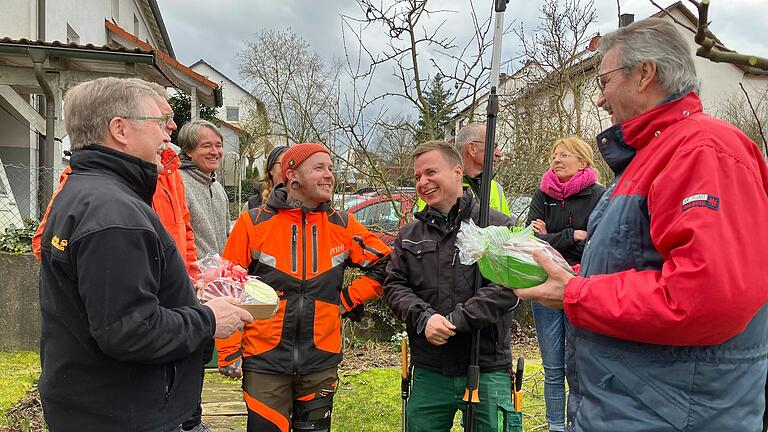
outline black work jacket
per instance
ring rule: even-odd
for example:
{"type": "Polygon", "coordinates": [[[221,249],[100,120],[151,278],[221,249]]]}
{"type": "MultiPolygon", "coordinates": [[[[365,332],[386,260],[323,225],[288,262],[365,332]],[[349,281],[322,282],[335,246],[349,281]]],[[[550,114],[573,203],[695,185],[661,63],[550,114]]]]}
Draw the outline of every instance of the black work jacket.
{"type": "Polygon", "coordinates": [[[42,371],[39,386],[46,421],[52,431],[154,431],[167,430],[185,420],[196,407],[201,390],[200,369],[203,343],[212,338],[215,324],[212,311],[198,302],[182,259],[170,234],[165,230],[151,206],[157,175],[156,165],[102,146],[90,146],[73,152],[69,179],[53,202],[43,235],[40,283],[40,303],[42,315],[41,352],[42,371]]]}
{"type": "MultiPolygon", "coordinates": [[[[482,287],[474,293],[476,265],[466,266],[460,263],[455,244],[461,221],[471,218],[477,223],[479,216],[479,205],[470,192],[466,192],[453,207],[446,218],[428,207],[414,215],[416,220],[403,227],[397,237],[387,270],[384,291],[385,300],[398,318],[406,322],[413,364],[445,375],[456,376],[466,374],[469,362],[472,330],[480,330],[480,367],[483,372],[507,369],[511,366],[510,338],[511,310],[518,302],[513,291],[483,279],[482,287]],[[448,317],[457,328],[457,334],[449,339],[447,343],[438,347],[428,342],[421,327],[427,318],[434,312],[448,317]]],[[[511,218],[491,208],[489,219],[490,225],[512,225],[511,218]]]]}

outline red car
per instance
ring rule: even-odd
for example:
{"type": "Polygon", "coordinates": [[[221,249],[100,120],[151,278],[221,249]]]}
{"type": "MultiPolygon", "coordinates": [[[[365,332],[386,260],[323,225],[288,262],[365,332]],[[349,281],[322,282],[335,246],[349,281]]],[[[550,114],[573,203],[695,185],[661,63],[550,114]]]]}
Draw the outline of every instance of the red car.
{"type": "Polygon", "coordinates": [[[388,245],[392,245],[400,228],[411,219],[411,212],[415,199],[415,194],[393,194],[391,198],[378,195],[369,197],[349,208],[348,212],[353,214],[357,220],[378,236],[388,245]],[[398,208],[403,218],[399,217],[395,209],[398,208]]]}

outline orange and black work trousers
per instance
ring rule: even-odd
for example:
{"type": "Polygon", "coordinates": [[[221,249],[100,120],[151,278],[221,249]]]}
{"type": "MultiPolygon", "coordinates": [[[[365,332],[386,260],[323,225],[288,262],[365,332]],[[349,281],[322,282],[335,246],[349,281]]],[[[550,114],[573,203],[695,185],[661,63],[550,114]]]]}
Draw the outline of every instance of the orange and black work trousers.
{"type": "Polygon", "coordinates": [[[338,378],[337,367],[326,370],[300,375],[259,373],[244,370],[243,381],[244,398],[248,409],[247,432],[306,432],[313,431],[324,432],[330,430],[330,425],[333,395],[335,394],[338,378]]]}

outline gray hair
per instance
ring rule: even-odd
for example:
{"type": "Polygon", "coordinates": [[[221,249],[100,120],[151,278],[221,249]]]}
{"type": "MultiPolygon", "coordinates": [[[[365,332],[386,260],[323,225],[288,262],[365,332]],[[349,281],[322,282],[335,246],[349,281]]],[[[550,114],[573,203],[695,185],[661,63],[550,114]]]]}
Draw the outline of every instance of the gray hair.
{"type": "Polygon", "coordinates": [[[482,142],[484,145],[484,136],[486,131],[486,127],[485,123],[470,123],[462,128],[456,136],[454,145],[455,145],[457,151],[463,156],[465,153],[467,145],[471,142],[482,142]]]}
{"type": "Polygon", "coordinates": [[[442,140],[434,140],[425,142],[417,146],[412,153],[412,158],[414,161],[420,156],[432,150],[437,150],[441,152],[446,161],[455,165],[463,165],[462,155],[450,144],[442,140]]]}
{"type": "Polygon", "coordinates": [[[599,52],[602,56],[614,46],[618,47],[625,74],[643,61],[648,60],[653,61],[656,65],[657,75],[659,84],[666,90],[668,95],[685,92],[694,89],[698,90],[698,82],[692,56],[688,45],[683,37],[673,24],[661,18],[647,18],[607,34],[600,39],[599,52]]]}
{"type": "Polygon", "coordinates": [[[166,88],[161,85],[154,82],[150,82],[142,80],[138,78],[127,78],[127,80],[134,82],[138,82],[142,83],[146,85],[156,92],[158,96],[167,101],[168,99],[168,94],[166,88]]]}
{"type": "Polygon", "coordinates": [[[180,130],[178,134],[178,144],[181,148],[183,155],[187,155],[193,151],[198,145],[199,132],[201,128],[210,128],[223,142],[224,139],[222,134],[214,124],[208,121],[201,119],[185,123],[180,130]]]}
{"type": "Polygon", "coordinates": [[[159,99],[157,93],[142,80],[106,77],[81,83],[68,91],[64,99],[64,117],[66,130],[69,137],[71,150],[77,150],[91,144],[105,144],[109,122],[116,117],[127,117],[144,114],[143,98],[149,97],[155,100],[159,99]]]}

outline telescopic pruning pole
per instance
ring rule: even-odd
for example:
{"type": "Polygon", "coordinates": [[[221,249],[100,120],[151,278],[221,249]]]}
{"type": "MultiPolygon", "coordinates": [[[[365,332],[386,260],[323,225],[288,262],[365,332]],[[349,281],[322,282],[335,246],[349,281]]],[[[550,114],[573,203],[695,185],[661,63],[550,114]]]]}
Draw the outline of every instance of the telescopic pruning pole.
{"type": "MultiPolygon", "coordinates": [[[[482,228],[488,226],[491,182],[493,177],[493,161],[496,126],[496,121],[498,110],[498,93],[500,61],[504,11],[509,0],[494,0],[495,18],[495,24],[491,65],[491,86],[487,106],[486,136],[484,151],[484,164],[481,178],[480,199],[480,209],[478,226],[482,228]]],[[[477,407],[479,403],[479,380],[480,376],[479,359],[480,331],[476,329],[472,336],[470,359],[467,375],[467,386],[464,397],[467,407],[465,421],[465,432],[476,432],[477,407]]],[[[477,292],[482,285],[482,276],[478,269],[474,283],[474,291],[477,292]]]]}
{"type": "Polygon", "coordinates": [[[407,432],[407,414],[406,412],[409,393],[410,380],[408,364],[407,343],[407,339],[403,338],[401,341],[401,365],[402,369],[401,374],[401,387],[402,409],[402,415],[401,428],[402,432],[407,432]]]}

